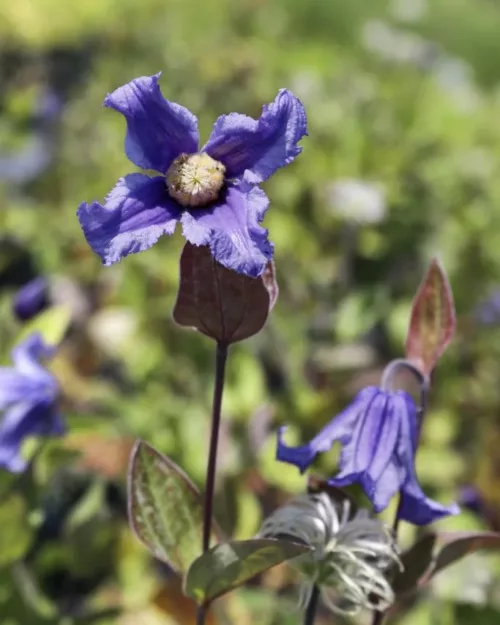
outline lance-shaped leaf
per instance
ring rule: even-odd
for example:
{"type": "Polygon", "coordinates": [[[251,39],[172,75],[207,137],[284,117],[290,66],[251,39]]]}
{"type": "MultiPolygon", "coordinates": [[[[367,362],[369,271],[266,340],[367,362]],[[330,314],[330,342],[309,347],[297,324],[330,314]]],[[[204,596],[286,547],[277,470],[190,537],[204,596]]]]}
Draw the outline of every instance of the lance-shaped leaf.
{"type": "Polygon", "coordinates": [[[234,541],[217,545],[205,553],[192,563],[184,581],[185,593],[192,598],[200,605],[206,605],[218,597],[241,585],[253,577],[276,565],[306,553],[310,550],[308,546],[285,540],[263,539],[252,539],[245,541],[234,541]]]}
{"type": "Polygon", "coordinates": [[[157,558],[167,563],[175,570],[181,573],[187,571],[190,565],[200,555],[202,542],[203,510],[201,498],[196,488],[182,470],[171,461],[145,442],[138,441],[131,454],[128,478],[128,508],[130,524],[137,536],[153,554],[157,558]]]}
{"type": "Polygon", "coordinates": [[[422,579],[433,563],[433,553],[437,536],[433,532],[422,537],[403,554],[401,560],[404,568],[395,576],[392,586],[395,593],[399,596],[417,589],[420,584],[422,579]]]}
{"type": "Polygon", "coordinates": [[[0,506],[0,567],[8,565],[14,562],[25,554],[31,543],[33,531],[28,522],[28,513],[26,501],[19,494],[13,494],[3,500],[0,506]]]}
{"type": "Polygon", "coordinates": [[[266,287],[262,278],[252,278],[227,269],[214,260],[207,246],[196,246],[186,243],[180,258],[180,281],[179,290],[173,312],[174,320],[180,325],[194,328],[221,343],[228,344],[243,340],[258,333],[266,322],[270,308],[270,293],[266,287]]]}
{"type": "Polygon", "coordinates": [[[427,581],[439,572],[453,564],[467,555],[481,550],[492,551],[500,550],[500,533],[492,532],[475,532],[459,531],[457,532],[440,532],[438,535],[438,541],[442,546],[435,557],[433,565],[425,577],[425,581],[427,581]]]}
{"type": "Polygon", "coordinates": [[[452,291],[444,270],[435,258],[431,263],[414,299],[406,342],[406,357],[418,367],[425,376],[429,375],[454,335],[455,325],[455,315],[452,291]]]}

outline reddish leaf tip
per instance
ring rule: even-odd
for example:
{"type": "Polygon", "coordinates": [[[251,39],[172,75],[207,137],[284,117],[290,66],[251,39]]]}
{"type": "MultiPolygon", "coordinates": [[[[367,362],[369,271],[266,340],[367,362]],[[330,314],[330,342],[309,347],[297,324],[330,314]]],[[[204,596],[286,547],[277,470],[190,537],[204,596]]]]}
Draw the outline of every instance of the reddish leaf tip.
{"type": "Polygon", "coordinates": [[[435,257],[431,261],[413,301],[408,332],[406,342],[406,357],[416,365],[425,376],[429,375],[453,338],[456,323],[455,312],[452,290],[446,273],[439,259],[435,257]]]}

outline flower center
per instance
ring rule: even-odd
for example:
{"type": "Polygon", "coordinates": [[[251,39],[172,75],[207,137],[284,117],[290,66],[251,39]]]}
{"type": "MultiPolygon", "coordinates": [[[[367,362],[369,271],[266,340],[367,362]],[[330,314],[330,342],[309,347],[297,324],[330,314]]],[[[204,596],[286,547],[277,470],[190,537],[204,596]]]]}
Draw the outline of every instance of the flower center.
{"type": "Polygon", "coordinates": [[[213,159],[207,153],[184,154],[175,159],[166,173],[166,182],[169,195],[184,207],[203,207],[217,199],[224,182],[225,166],[221,163],[213,159]]]}

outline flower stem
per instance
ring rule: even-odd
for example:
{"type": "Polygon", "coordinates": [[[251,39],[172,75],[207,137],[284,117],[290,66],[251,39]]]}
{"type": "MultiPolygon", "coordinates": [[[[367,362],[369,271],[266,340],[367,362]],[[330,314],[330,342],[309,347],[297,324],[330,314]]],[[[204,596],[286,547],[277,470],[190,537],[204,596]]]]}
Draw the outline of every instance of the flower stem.
{"type": "Polygon", "coordinates": [[[196,625],[204,625],[205,623],[206,610],[203,606],[199,606],[196,615],[196,625]]]}
{"type": "Polygon", "coordinates": [[[304,619],[304,625],[313,625],[314,623],[319,597],[319,587],[314,584],[308,604],[306,608],[304,619]]]}
{"type": "Polygon", "coordinates": [[[212,407],[212,421],[209,452],[206,477],[205,492],[203,530],[203,538],[202,547],[203,551],[208,550],[210,545],[213,503],[216,469],[217,454],[220,428],[222,399],[225,375],[225,368],[228,352],[228,345],[218,342],[216,348],[214,389],[212,407]]]}
{"type": "MultiPolygon", "coordinates": [[[[215,360],[215,371],[214,388],[212,406],[212,416],[210,442],[205,484],[202,548],[203,552],[209,550],[212,526],[213,503],[215,484],[217,455],[221,417],[221,410],[225,376],[225,371],[229,345],[217,341],[215,360]]],[[[197,625],[204,625],[205,621],[206,611],[205,607],[199,607],[197,614],[197,625]]]]}

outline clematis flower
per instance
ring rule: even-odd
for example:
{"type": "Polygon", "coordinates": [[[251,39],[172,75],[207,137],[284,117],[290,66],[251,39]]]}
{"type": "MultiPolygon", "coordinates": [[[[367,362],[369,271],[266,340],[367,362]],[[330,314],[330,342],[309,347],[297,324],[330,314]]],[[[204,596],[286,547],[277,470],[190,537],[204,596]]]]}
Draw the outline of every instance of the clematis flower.
{"type": "Polygon", "coordinates": [[[43,277],[37,277],[22,286],[13,298],[12,306],[15,316],[22,321],[26,321],[32,318],[47,307],[49,302],[48,283],[47,279],[43,277]]]}
{"type": "Polygon", "coordinates": [[[28,121],[30,129],[30,135],[20,148],[16,151],[11,153],[0,149],[0,181],[10,183],[14,185],[22,185],[37,178],[46,171],[53,161],[56,151],[56,126],[62,110],[62,100],[55,91],[49,89],[38,96],[35,110],[28,121]]]}
{"type": "Polygon", "coordinates": [[[29,436],[61,435],[64,431],[64,426],[56,405],[58,386],[52,375],[40,364],[40,359],[52,356],[55,348],[47,346],[39,334],[34,334],[12,350],[13,367],[0,367],[0,409],[4,413],[0,420],[0,466],[12,472],[21,472],[26,468],[26,461],[20,456],[20,450],[23,440],[29,436]]]}
{"type": "Polygon", "coordinates": [[[411,396],[403,391],[388,391],[372,386],[362,390],[348,407],[320,431],[308,444],[298,447],[288,447],[283,441],[283,428],[279,430],[278,438],[277,459],[295,465],[303,472],[308,468],[318,453],[328,451],[336,440],[343,445],[339,463],[340,472],[328,482],[336,488],[360,482],[377,513],[385,509],[394,495],[401,492],[401,504],[399,510],[399,518],[417,525],[425,525],[445,516],[459,513],[459,508],[456,504],[446,507],[426,497],[417,480],[415,469],[415,455],[417,446],[418,430],[416,406],[411,396]]]}
{"type": "Polygon", "coordinates": [[[334,612],[347,615],[356,615],[361,609],[385,610],[395,601],[394,593],[387,579],[395,565],[401,567],[396,545],[390,533],[380,521],[371,518],[366,510],[352,511],[350,501],[335,502],[325,493],[297,496],[285,505],[279,508],[264,520],[259,532],[259,538],[286,538],[311,546],[311,551],[291,561],[291,565],[299,571],[304,579],[301,589],[300,601],[301,607],[306,608],[315,585],[319,586],[323,602],[334,612]]]}
{"type": "Polygon", "coordinates": [[[459,488],[457,497],[459,505],[473,513],[485,522],[489,529],[498,532],[500,531],[500,518],[495,507],[481,492],[478,488],[470,484],[464,484],[459,488]]]}
{"type": "Polygon", "coordinates": [[[486,326],[492,326],[500,324],[500,291],[497,291],[488,298],[480,303],[476,308],[474,312],[474,319],[480,324],[486,326]]]}
{"type": "Polygon", "coordinates": [[[140,168],[159,172],[155,177],[135,172],[122,178],[107,197],[104,206],[97,202],[80,204],[78,218],[90,246],[101,258],[105,265],[111,265],[129,254],[147,250],[164,234],[171,235],[180,221],[184,237],[193,245],[208,245],[215,259],[228,268],[253,277],[260,275],[273,254],[273,244],[269,241],[267,230],[260,226],[269,203],[267,196],[258,186],[278,169],[290,163],[302,150],[296,144],[307,132],[305,111],[299,100],[286,89],[280,90],[274,102],[264,107],[259,120],[236,113],[221,116],[216,121],[207,143],[200,150],[197,119],[188,109],[164,99],[159,87],[157,75],[138,78],[119,88],[105,98],[104,105],[123,114],[127,123],[125,150],[130,161],[140,168]]]}

